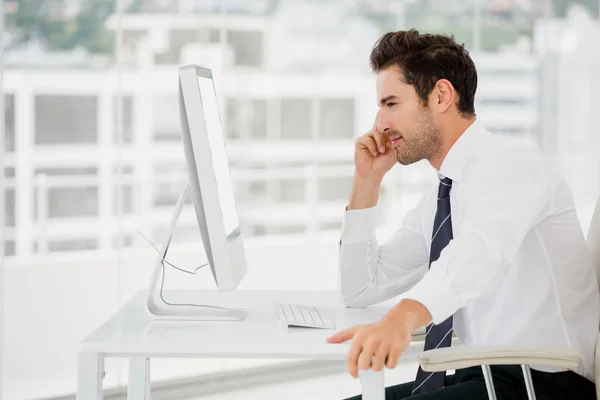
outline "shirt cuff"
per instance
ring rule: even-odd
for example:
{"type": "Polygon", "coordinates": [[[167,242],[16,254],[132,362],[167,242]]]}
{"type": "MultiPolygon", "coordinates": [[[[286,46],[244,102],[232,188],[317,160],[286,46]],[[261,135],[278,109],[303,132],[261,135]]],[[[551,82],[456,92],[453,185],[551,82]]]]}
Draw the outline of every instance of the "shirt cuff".
{"type": "Polygon", "coordinates": [[[377,223],[376,219],[378,214],[377,206],[363,209],[346,210],[343,225],[340,244],[342,243],[346,244],[366,242],[374,237],[377,223]]]}
{"type": "Polygon", "coordinates": [[[428,280],[429,273],[426,273],[422,280],[405,293],[401,295],[401,299],[409,299],[417,301],[426,307],[432,317],[432,322],[436,325],[444,321],[461,308],[460,300],[454,292],[445,282],[435,281],[430,278],[428,280]]]}

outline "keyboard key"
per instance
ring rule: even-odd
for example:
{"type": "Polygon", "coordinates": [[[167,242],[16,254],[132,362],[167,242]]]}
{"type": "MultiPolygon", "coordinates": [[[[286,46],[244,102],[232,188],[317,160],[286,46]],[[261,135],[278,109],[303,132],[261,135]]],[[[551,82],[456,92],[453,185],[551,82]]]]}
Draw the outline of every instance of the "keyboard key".
{"type": "Polygon", "coordinates": [[[286,316],[286,319],[289,321],[296,321],[296,319],[292,310],[290,306],[288,305],[283,305],[283,309],[286,316]]]}
{"type": "Polygon", "coordinates": [[[295,307],[290,308],[292,309],[295,319],[297,322],[301,322],[305,323],[307,322],[302,314],[301,310],[300,310],[295,307]]]}
{"type": "Polygon", "coordinates": [[[324,324],[323,320],[320,314],[320,313],[314,311],[310,313],[311,315],[311,316],[315,322],[315,323],[320,324],[324,324]]]}
{"type": "Polygon", "coordinates": [[[319,319],[315,320],[312,315],[312,313],[308,310],[304,309],[302,310],[301,310],[304,321],[311,324],[315,324],[315,323],[319,324],[321,323],[319,319]]]}
{"type": "Polygon", "coordinates": [[[286,319],[286,317],[282,307],[282,305],[278,304],[277,303],[276,308],[275,306],[279,318],[281,321],[285,321],[286,319]]]}

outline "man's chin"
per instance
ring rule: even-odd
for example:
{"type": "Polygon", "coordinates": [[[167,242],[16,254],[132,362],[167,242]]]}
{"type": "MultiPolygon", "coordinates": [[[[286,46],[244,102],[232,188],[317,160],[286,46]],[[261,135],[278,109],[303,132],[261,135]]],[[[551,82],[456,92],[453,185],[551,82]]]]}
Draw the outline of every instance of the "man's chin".
{"type": "Polygon", "coordinates": [[[397,155],[396,160],[397,158],[398,163],[402,165],[410,165],[420,160],[415,160],[411,158],[403,157],[401,157],[397,155]]]}

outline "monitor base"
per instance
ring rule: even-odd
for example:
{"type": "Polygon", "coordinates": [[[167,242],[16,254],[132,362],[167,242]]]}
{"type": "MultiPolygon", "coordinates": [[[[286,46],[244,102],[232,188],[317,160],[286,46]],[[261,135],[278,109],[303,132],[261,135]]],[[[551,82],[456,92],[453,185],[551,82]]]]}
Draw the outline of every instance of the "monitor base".
{"type": "Polygon", "coordinates": [[[244,310],[221,307],[211,305],[195,304],[168,304],[163,300],[158,287],[160,274],[164,272],[164,259],[168,250],[174,231],[190,187],[188,182],[179,197],[173,212],[173,215],[164,241],[155,264],[148,290],[148,297],[146,303],[146,310],[153,319],[162,320],[179,320],[208,321],[240,321],[245,319],[246,313],[244,310]]]}
{"type": "Polygon", "coordinates": [[[154,300],[153,296],[149,296],[147,303],[147,310],[151,315],[153,319],[158,320],[214,321],[240,321],[244,320],[246,316],[246,312],[242,310],[234,310],[216,309],[204,308],[211,306],[195,305],[175,305],[157,304],[154,300]]]}

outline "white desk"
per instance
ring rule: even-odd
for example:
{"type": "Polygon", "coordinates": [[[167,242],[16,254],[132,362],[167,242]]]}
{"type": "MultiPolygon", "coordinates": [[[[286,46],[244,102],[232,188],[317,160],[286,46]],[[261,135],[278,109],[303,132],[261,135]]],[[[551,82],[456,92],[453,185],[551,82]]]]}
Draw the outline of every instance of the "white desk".
{"type": "MultiPolygon", "coordinates": [[[[188,358],[253,358],[338,360],[345,363],[351,342],[339,344],[328,344],[325,339],[336,331],[358,324],[370,323],[379,320],[393,303],[362,309],[344,308],[337,292],[329,291],[238,291],[223,293],[203,291],[187,292],[165,292],[164,297],[171,302],[189,302],[247,309],[248,315],[244,321],[228,322],[155,321],[145,312],[146,291],[141,291],[111,318],[82,341],[79,356],[77,400],[102,400],[102,381],[105,357],[129,357],[129,371],[128,400],[150,400],[149,366],[151,357],[188,358]],[[327,312],[337,326],[335,330],[297,328],[287,328],[278,322],[273,305],[276,302],[282,302],[314,305],[327,312]]],[[[363,398],[367,400],[384,400],[383,370],[378,373],[371,370],[361,375],[363,398]]],[[[402,362],[415,362],[417,354],[423,350],[423,343],[415,340],[401,357],[402,362]]]]}

